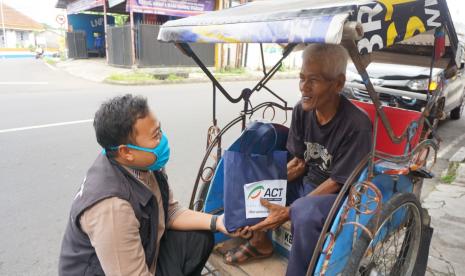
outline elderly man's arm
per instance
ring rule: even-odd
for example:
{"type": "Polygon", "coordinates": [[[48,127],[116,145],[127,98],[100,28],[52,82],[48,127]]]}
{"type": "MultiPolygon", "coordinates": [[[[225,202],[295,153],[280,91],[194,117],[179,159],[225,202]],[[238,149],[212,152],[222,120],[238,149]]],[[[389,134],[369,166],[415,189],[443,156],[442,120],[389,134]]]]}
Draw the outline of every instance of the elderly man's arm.
{"type": "Polygon", "coordinates": [[[296,179],[304,174],[306,169],[305,166],[305,160],[295,157],[287,163],[287,178],[288,182],[292,181],[296,179]]]}
{"type": "Polygon", "coordinates": [[[318,195],[331,194],[339,192],[341,188],[341,184],[340,184],[332,179],[330,178],[329,178],[322,183],[320,185],[307,195],[307,196],[312,195],[318,195]]]}

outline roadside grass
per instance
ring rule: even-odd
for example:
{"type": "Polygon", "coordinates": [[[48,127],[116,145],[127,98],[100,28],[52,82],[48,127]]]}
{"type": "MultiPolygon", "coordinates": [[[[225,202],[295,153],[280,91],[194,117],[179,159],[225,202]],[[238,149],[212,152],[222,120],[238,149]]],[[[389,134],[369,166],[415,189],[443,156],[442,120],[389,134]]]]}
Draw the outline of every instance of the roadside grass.
{"type": "Polygon", "coordinates": [[[167,78],[164,80],[171,81],[178,81],[184,79],[186,79],[175,74],[169,74],[167,78]]]}
{"type": "Polygon", "coordinates": [[[44,61],[50,65],[55,66],[57,64],[57,60],[47,57],[44,57],[44,61]]]}
{"type": "Polygon", "coordinates": [[[246,73],[246,69],[242,67],[238,68],[234,68],[226,66],[225,68],[222,68],[218,70],[215,70],[215,74],[236,75],[240,75],[246,73]]]}
{"type": "Polygon", "coordinates": [[[457,175],[457,170],[459,166],[459,163],[457,162],[451,162],[447,170],[441,177],[441,182],[448,184],[452,184],[455,180],[457,175]]]}
{"type": "Polygon", "coordinates": [[[160,74],[160,75],[152,73],[143,72],[137,71],[126,73],[115,73],[109,76],[106,80],[111,81],[121,82],[138,83],[146,83],[163,81],[170,82],[177,82],[185,79],[185,77],[179,76],[173,73],[167,74],[160,74]]]}
{"type": "Polygon", "coordinates": [[[110,75],[107,79],[113,81],[128,81],[132,82],[143,81],[150,81],[157,80],[153,75],[148,73],[140,72],[134,71],[136,72],[124,73],[115,73],[110,75]]]}
{"type": "Polygon", "coordinates": [[[448,175],[445,175],[441,177],[441,181],[444,183],[450,184],[453,183],[456,177],[456,175],[452,175],[446,174],[448,175]]]}

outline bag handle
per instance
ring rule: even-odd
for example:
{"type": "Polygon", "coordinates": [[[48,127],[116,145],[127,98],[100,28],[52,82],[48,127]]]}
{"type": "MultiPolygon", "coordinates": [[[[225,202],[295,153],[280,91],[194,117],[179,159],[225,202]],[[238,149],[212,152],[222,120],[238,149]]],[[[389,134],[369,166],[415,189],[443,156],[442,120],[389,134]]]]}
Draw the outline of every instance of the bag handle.
{"type": "Polygon", "coordinates": [[[262,140],[266,133],[272,130],[274,134],[274,142],[272,145],[265,153],[267,155],[272,152],[275,147],[277,142],[278,136],[277,132],[273,125],[269,123],[260,123],[257,129],[247,129],[242,133],[242,137],[240,145],[240,152],[247,154],[251,154],[253,148],[256,144],[262,140]],[[249,138],[252,134],[253,139],[249,142],[249,138]]]}

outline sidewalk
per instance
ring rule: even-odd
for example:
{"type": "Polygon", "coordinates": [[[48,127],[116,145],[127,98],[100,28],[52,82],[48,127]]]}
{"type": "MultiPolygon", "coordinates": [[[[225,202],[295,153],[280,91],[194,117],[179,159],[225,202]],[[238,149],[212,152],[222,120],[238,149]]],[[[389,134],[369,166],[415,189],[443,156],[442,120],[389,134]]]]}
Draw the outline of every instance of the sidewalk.
{"type": "Polygon", "coordinates": [[[465,275],[465,163],[461,163],[458,168],[456,177],[452,184],[438,184],[432,192],[427,196],[423,202],[423,207],[428,209],[431,216],[431,223],[434,231],[429,254],[428,269],[426,275],[465,275]]]}
{"type": "Polygon", "coordinates": [[[84,79],[96,82],[102,82],[108,77],[113,74],[118,73],[128,73],[132,71],[131,69],[114,67],[107,65],[105,59],[99,58],[91,58],[87,59],[77,59],[75,60],[71,59],[64,61],[59,62],[55,65],[59,68],[74,76],[84,79]]]}
{"type": "MultiPolygon", "coordinates": [[[[81,59],[61,61],[56,64],[57,68],[63,70],[76,77],[96,82],[104,82],[122,85],[152,85],[168,83],[209,82],[207,76],[197,67],[184,67],[162,68],[138,68],[135,70],[128,68],[123,68],[111,66],[106,63],[105,59],[101,58],[90,58],[88,59],[81,59]],[[136,72],[156,75],[171,74],[187,74],[188,78],[179,78],[175,80],[169,80],[165,81],[161,80],[147,81],[115,81],[109,80],[109,77],[118,74],[130,74],[136,72]]],[[[214,73],[215,77],[222,81],[258,80],[263,76],[263,71],[254,71],[246,70],[242,73],[214,73]]],[[[298,70],[287,70],[285,71],[278,71],[273,78],[275,79],[290,78],[298,78],[298,70]]],[[[213,72],[213,68],[208,69],[213,72]]]]}

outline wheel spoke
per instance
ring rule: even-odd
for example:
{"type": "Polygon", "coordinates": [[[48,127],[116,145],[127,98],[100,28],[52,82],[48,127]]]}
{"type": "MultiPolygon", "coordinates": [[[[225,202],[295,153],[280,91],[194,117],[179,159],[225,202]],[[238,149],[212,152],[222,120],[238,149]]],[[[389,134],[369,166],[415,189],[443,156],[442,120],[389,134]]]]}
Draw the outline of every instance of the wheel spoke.
{"type": "MultiPolygon", "coordinates": [[[[401,275],[411,270],[413,259],[416,255],[419,247],[419,237],[414,235],[419,235],[419,226],[421,225],[419,211],[417,206],[413,204],[406,204],[400,206],[384,218],[373,238],[366,249],[362,259],[360,263],[358,271],[359,275],[370,275],[371,272],[375,272],[378,275],[401,275]],[[411,250],[416,250],[413,254],[411,250]]],[[[367,205],[374,201],[368,200],[366,203],[367,205]]]]}

